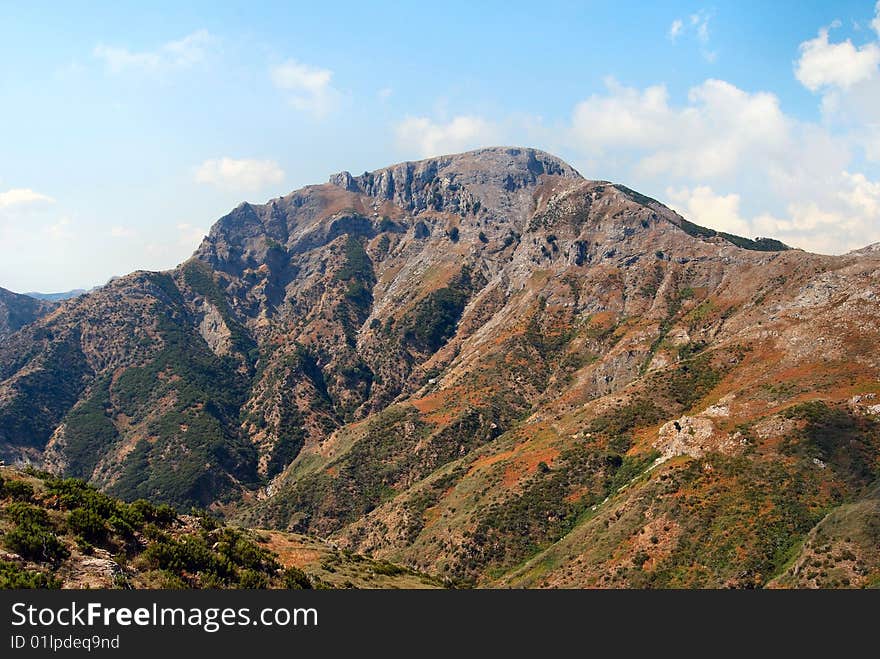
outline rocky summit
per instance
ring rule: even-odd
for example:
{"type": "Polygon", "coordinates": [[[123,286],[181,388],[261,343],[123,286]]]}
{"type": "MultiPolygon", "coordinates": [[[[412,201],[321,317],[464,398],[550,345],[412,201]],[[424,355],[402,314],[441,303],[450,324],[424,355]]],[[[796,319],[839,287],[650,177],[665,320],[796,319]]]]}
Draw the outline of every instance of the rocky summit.
{"type": "Polygon", "coordinates": [[[263,205],[243,204],[218,221],[190,259],[168,272],[136,272],[57,305],[0,294],[0,454],[7,462],[83,479],[121,500],[209,508],[232,524],[305,535],[448,583],[524,587],[837,587],[880,585],[880,351],[880,251],[868,248],[837,257],[806,253],[769,238],[746,238],[695,225],[658,202],[620,184],[588,180],[555,156],[528,148],[493,148],[393,166],[355,176],[346,171],[263,205]]]}

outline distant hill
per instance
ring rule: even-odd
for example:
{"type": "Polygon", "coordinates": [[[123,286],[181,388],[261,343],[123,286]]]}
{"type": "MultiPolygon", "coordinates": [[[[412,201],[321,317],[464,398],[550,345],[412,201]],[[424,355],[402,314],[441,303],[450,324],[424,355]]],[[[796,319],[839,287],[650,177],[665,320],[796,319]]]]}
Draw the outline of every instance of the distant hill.
{"type": "Polygon", "coordinates": [[[30,292],[23,294],[30,297],[41,300],[57,302],[77,297],[86,292],[86,289],[75,289],[69,291],[57,293],[48,293],[30,292]]]}
{"type": "Polygon", "coordinates": [[[16,293],[0,288],[0,340],[39,318],[53,309],[55,305],[49,301],[35,299],[30,296],[16,293]]]}

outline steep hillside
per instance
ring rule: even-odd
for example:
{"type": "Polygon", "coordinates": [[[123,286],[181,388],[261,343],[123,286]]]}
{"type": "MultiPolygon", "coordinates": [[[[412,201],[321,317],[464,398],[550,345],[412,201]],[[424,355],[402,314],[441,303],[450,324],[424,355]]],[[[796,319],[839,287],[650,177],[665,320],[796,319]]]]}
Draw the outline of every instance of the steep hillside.
{"type": "Polygon", "coordinates": [[[38,300],[26,295],[22,295],[0,288],[0,341],[4,340],[9,335],[51,311],[55,306],[52,301],[44,300],[38,300]]]}
{"type": "MultiPolygon", "coordinates": [[[[243,204],[218,221],[192,258],[169,273],[135,273],[66,303],[58,311],[24,327],[0,345],[0,451],[7,458],[89,480],[121,498],[206,506],[243,524],[331,538],[340,547],[476,585],[714,586],[799,585],[783,576],[816,529],[850,505],[864,511],[878,475],[880,391],[880,254],[869,249],[834,258],[792,250],[772,239],[748,239],[697,226],[655,201],[623,186],[585,179],[554,156],[530,149],[496,148],[394,166],[355,177],[345,172],[264,205],[243,204]]],[[[878,559],[867,551],[862,567],[867,585],[878,559]]]]}

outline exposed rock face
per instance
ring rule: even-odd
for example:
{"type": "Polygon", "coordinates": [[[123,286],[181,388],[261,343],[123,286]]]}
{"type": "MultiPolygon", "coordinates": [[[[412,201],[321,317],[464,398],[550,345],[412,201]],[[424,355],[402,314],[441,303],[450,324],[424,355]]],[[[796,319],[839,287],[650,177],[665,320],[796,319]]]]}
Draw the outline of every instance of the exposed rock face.
{"type": "Polygon", "coordinates": [[[694,458],[700,458],[710,452],[731,454],[741,449],[746,443],[741,434],[733,433],[729,434],[720,432],[710,418],[706,416],[683,416],[675,420],[665,423],[658,432],[658,438],[654,445],[660,452],[662,462],[676,456],[688,456],[694,458]]]}
{"type": "MultiPolygon", "coordinates": [[[[620,185],[586,179],[555,157],[532,149],[496,148],[402,164],[357,176],[345,172],[262,205],[242,204],[215,224],[192,258],[169,273],[136,272],[69,302],[56,312],[24,326],[0,345],[0,453],[5,459],[39,463],[92,480],[118,495],[221,507],[244,522],[333,536],[340,544],[464,578],[480,578],[524,561],[535,549],[558,541],[587,508],[641,491],[638,477],[657,457],[683,456],[649,473],[679,473],[686,458],[739,460],[737,469],[759,460],[818,479],[814,457],[829,465],[813,499],[802,504],[816,510],[832,490],[851,496],[866,471],[844,475],[811,423],[827,422],[868,438],[873,415],[863,402],[850,415],[835,408],[855,395],[879,391],[880,263],[870,252],[831,257],[791,250],[771,239],[751,240],[698,227],[659,203],[620,185]],[[836,411],[796,407],[819,397],[836,411]],[[796,448],[813,440],[820,448],[796,448]]],[[[687,526],[671,508],[653,511],[671,529],[687,526]]],[[[642,510],[635,499],[619,510],[642,510]]],[[[877,457],[864,447],[864,464],[877,457]]]]}
{"type": "Polygon", "coordinates": [[[205,302],[203,306],[204,308],[204,315],[198,327],[199,333],[208,345],[214,354],[221,356],[228,354],[231,348],[231,332],[225,322],[218,308],[209,302],[205,302]]]}
{"type": "Polygon", "coordinates": [[[407,162],[356,177],[346,172],[331,176],[330,183],[352,192],[389,202],[414,214],[428,210],[442,211],[459,214],[477,214],[482,207],[489,218],[501,220],[517,226],[525,222],[534,209],[533,189],[540,183],[541,177],[556,176],[567,179],[580,179],[580,175],[566,163],[549,154],[532,149],[498,149],[492,148],[414,162],[407,162]]]}

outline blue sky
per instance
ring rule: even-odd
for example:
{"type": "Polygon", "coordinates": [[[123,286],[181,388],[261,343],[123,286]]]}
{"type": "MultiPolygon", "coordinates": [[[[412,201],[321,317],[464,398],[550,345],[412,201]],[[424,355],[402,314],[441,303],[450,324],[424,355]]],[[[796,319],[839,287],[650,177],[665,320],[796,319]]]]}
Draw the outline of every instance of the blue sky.
{"type": "Polygon", "coordinates": [[[459,2],[427,3],[186,3],[0,3],[0,286],[19,291],[88,287],[136,269],[165,269],[188,257],[212,222],[243,200],[262,202],[345,169],[358,172],[400,161],[494,144],[534,145],[562,156],[588,177],[619,181],[661,200],[702,224],[751,236],[772,235],[800,248],[836,254],[880,239],[880,9],[870,0],[858,2],[572,3],[459,2]]]}

